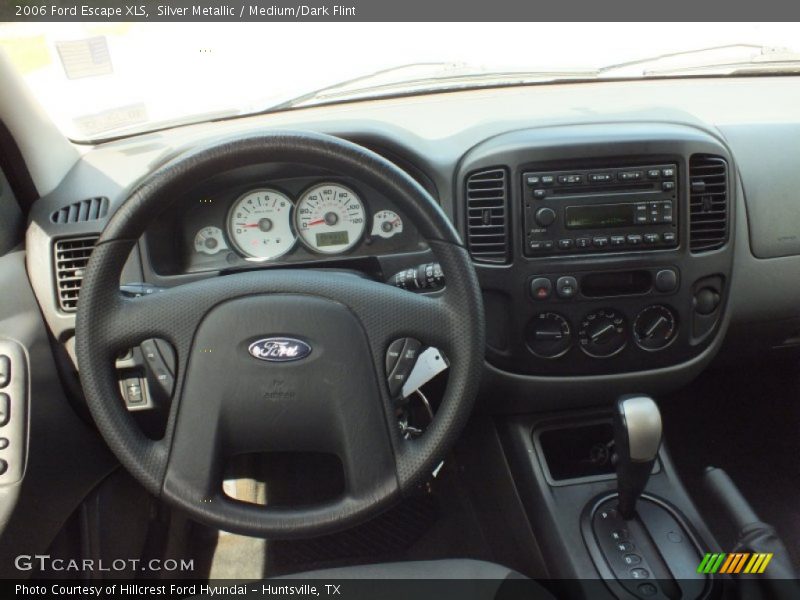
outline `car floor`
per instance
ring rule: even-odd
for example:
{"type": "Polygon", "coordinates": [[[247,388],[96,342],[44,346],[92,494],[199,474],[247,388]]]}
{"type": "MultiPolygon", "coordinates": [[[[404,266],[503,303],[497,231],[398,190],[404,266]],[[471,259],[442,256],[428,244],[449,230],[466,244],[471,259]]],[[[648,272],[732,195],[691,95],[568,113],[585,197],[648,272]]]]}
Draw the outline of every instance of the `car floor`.
{"type": "Polygon", "coordinates": [[[762,521],[772,525],[786,545],[796,569],[800,569],[800,363],[792,360],[777,362],[751,362],[747,365],[737,364],[708,370],[687,388],[659,401],[664,419],[665,441],[685,484],[722,547],[719,552],[732,549],[736,534],[715,510],[709,495],[703,492],[702,470],[709,465],[724,469],[734,481],[762,521]]]}
{"type": "Polygon", "coordinates": [[[186,548],[202,549],[197,556],[199,571],[216,578],[231,579],[257,579],[324,568],[370,563],[451,558],[456,557],[490,560],[474,508],[459,478],[457,466],[447,463],[436,477],[390,509],[368,522],[343,532],[316,538],[286,541],[276,540],[268,541],[220,532],[195,524],[186,548]]]}

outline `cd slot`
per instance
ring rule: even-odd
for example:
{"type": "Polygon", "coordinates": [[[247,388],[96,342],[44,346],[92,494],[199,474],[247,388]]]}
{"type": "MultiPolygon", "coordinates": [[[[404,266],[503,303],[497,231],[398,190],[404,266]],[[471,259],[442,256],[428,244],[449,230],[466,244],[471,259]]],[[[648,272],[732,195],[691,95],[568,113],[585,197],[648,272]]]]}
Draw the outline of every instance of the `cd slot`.
{"type": "Polygon", "coordinates": [[[626,192],[649,191],[661,191],[658,187],[652,183],[631,184],[626,184],[585,186],[570,188],[557,188],[553,189],[552,194],[562,196],[571,196],[607,192],[626,192]]]}
{"type": "Polygon", "coordinates": [[[652,288],[652,273],[646,270],[635,270],[631,271],[620,271],[585,274],[581,279],[580,287],[582,295],[586,297],[599,298],[638,295],[646,293],[652,288]]]}

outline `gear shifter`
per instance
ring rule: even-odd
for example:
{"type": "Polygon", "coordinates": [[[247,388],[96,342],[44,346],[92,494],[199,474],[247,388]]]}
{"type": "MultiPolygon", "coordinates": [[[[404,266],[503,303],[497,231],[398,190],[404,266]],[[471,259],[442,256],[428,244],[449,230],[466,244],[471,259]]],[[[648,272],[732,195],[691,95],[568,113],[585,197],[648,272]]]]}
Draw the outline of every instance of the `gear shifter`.
{"type": "Polygon", "coordinates": [[[613,418],[616,464],[619,498],[619,512],[624,519],[629,520],[634,516],[636,502],[643,491],[650,476],[661,441],[662,425],[660,411],[652,398],[644,395],[627,395],[620,397],[617,401],[613,418]]]}

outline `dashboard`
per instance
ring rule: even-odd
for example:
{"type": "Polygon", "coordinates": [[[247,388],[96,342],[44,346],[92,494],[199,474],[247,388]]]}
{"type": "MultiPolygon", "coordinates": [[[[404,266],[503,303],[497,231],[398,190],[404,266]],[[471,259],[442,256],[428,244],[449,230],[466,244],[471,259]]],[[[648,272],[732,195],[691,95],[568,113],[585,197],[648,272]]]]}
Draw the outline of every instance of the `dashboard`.
{"type": "MultiPolygon", "coordinates": [[[[659,394],[682,387],[717,359],[800,348],[800,216],[792,192],[800,183],[790,157],[800,155],[800,114],[791,99],[800,91],[796,78],[767,77],[552,85],[449,93],[320,107],[186,127],[106,143],[88,150],[58,187],[33,207],[27,236],[29,274],[53,336],[69,349],[74,329],[74,308],[79,289],[60,275],[65,260],[85,260],[111,214],[152,168],[182,150],[225,136],[274,128],[306,129],[336,135],[363,145],[395,162],[429,191],[460,232],[473,261],[483,293],[487,333],[483,395],[495,410],[546,409],[589,405],[631,391],[659,394]],[[86,203],[107,208],[89,220],[56,217],[86,203]]],[[[143,237],[121,281],[166,287],[242,269],[296,267],[349,269],[396,285],[398,273],[436,271],[427,244],[393,203],[364,184],[305,165],[273,164],[237,169],[210,177],[178,197],[143,237]]]]}

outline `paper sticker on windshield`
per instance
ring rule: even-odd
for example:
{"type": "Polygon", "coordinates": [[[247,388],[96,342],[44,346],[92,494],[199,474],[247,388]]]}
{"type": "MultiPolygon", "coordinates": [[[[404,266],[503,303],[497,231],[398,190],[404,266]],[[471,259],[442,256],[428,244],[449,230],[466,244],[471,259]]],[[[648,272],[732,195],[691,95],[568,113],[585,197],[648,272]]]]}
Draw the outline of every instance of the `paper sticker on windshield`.
{"type": "Polygon", "coordinates": [[[61,60],[66,75],[70,80],[111,74],[113,70],[108,44],[105,36],[97,36],[91,38],[68,41],[56,41],[55,45],[61,60]]]}
{"type": "Polygon", "coordinates": [[[72,120],[82,135],[90,138],[98,134],[124,128],[141,123],[146,123],[148,119],[145,103],[139,103],[113,108],[97,113],[78,117],[72,120]]]}

